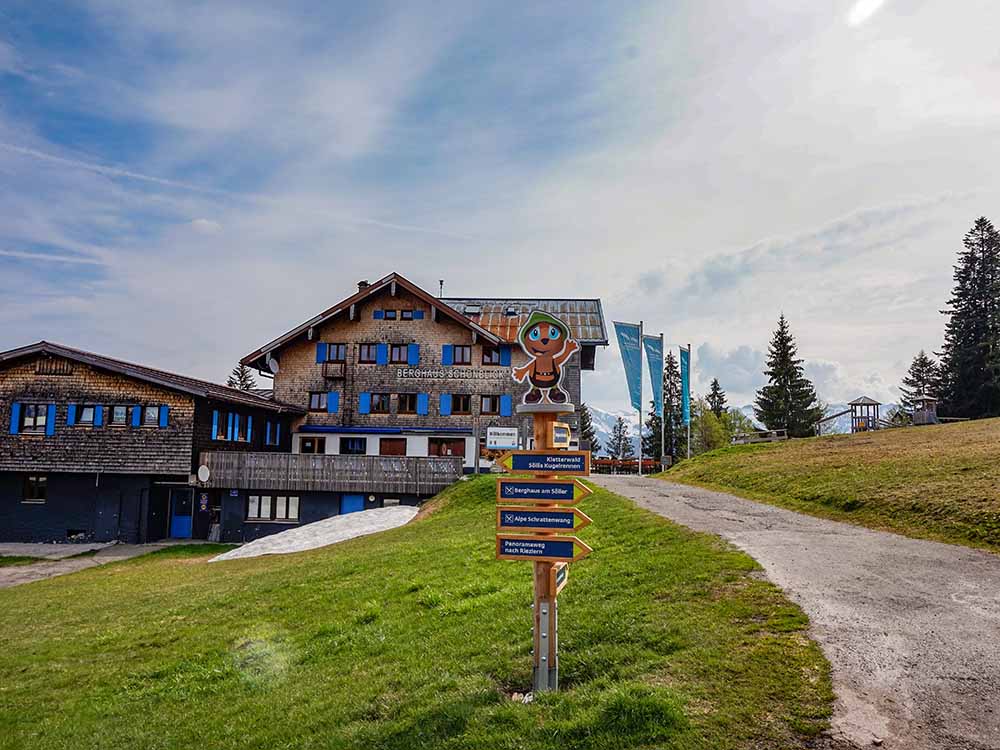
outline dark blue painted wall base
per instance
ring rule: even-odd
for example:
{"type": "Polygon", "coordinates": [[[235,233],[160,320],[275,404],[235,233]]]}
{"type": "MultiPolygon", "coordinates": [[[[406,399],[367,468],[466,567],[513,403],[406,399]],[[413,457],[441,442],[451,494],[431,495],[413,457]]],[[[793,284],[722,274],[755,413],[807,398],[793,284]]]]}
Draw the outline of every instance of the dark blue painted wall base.
{"type": "MultiPolygon", "coordinates": [[[[341,514],[341,493],[334,493],[271,491],[221,490],[221,541],[231,543],[247,542],[341,514]],[[249,494],[258,495],[289,495],[296,494],[299,498],[300,517],[298,522],[263,522],[246,520],[247,498],[249,494]]],[[[384,507],[386,496],[378,495],[372,500],[369,494],[365,494],[365,510],[384,507]]],[[[416,496],[392,495],[402,505],[417,506],[427,499],[416,496]]]]}
{"type": "Polygon", "coordinates": [[[118,541],[129,543],[154,541],[165,536],[165,511],[162,500],[164,487],[154,485],[154,477],[144,475],[86,474],[47,474],[47,496],[44,503],[24,503],[25,474],[0,473],[0,542],[19,542],[118,541]]]}

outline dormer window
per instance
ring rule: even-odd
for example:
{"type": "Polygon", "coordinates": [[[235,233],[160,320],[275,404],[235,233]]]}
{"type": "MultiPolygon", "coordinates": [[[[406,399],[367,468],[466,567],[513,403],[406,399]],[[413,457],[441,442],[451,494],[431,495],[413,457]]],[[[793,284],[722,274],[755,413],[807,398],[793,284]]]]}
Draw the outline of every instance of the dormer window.
{"type": "Polygon", "coordinates": [[[481,315],[482,311],[482,305],[478,304],[467,304],[464,308],[464,314],[468,316],[476,316],[481,315]]]}

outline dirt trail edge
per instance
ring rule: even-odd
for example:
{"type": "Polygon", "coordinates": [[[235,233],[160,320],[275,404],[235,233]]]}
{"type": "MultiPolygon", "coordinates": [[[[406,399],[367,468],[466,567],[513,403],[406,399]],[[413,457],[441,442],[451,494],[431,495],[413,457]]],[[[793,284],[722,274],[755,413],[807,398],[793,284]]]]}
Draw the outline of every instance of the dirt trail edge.
{"type": "Polygon", "coordinates": [[[590,480],[648,509],[693,529],[720,535],[758,560],[771,580],[785,591],[811,618],[811,633],[831,663],[837,700],[833,720],[833,735],[862,747],[916,750],[997,750],[1000,746],[1000,556],[963,547],[913,539],[813,517],[725,494],[648,478],[593,475],[590,480]]]}

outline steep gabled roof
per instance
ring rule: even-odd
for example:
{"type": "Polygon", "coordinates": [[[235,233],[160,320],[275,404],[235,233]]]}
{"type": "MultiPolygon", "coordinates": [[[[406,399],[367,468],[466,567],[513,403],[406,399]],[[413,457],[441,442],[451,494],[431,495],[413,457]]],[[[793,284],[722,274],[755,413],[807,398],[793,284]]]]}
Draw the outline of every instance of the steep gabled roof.
{"type": "Polygon", "coordinates": [[[559,299],[549,298],[500,298],[464,297],[441,299],[445,303],[508,342],[516,342],[518,332],[533,310],[541,310],[563,320],[570,328],[574,338],[582,344],[608,346],[608,338],[600,299],[576,298],[559,299]]]}
{"type": "Polygon", "coordinates": [[[341,314],[348,314],[352,306],[385,289],[394,285],[407,291],[446,317],[474,332],[488,343],[497,344],[502,342],[498,336],[454,309],[442,300],[433,296],[397,273],[393,272],[338,303],[241,359],[242,364],[262,369],[265,355],[275,351],[306,333],[311,329],[341,314]]]}
{"type": "Polygon", "coordinates": [[[876,401],[866,396],[862,396],[848,403],[849,406],[859,406],[863,405],[876,406],[880,406],[881,402],[876,401]]]}
{"type": "Polygon", "coordinates": [[[280,413],[305,413],[300,407],[281,403],[246,391],[242,391],[217,384],[124,361],[46,341],[41,341],[34,344],[0,353],[0,365],[30,356],[40,354],[62,357],[108,371],[194,396],[213,399],[234,404],[259,408],[280,413]]]}

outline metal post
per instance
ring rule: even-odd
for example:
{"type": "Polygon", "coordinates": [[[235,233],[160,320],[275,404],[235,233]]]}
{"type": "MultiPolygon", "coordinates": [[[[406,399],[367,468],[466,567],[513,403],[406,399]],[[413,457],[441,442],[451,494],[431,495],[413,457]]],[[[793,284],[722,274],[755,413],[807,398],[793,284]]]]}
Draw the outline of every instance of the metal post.
{"type": "Polygon", "coordinates": [[[642,412],[641,408],[642,402],[641,395],[642,367],[642,363],[641,359],[644,346],[643,335],[643,320],[639,321],[639,344],[640,360],[639,367],[640,381],[639,385],[640,397],[640,407],[638,410],[638,435],[639,439],[638,444],[638,476],[642,478],[642,412]]]}
{"type": "MultiPolygon", "coordinates": [[[[661,377],[659,386],[661,390],[661,412],[660,416],[661,422],[661,471],[663,467],[666,452],[665,449],[665,395],[663,385],[663,376],[661,372],[661,377]]],[[[660,337],[661,345],[661,356],[665,354],[665,344],[664,335],[661,331],[660,337]]]]}
{"type": "MultiPolygon", "coordinates": [[[[691,386],[693,370],[693,366],[691,354],[691,344],[689,343],[687,348],[689,356],[688,358],[689,374],[687,388],[688,386],[688,392],[687,396],[690,404],[691,398],[691,386]]],[[[690,459],[691,455],[691,426],[690,407],[689,410],[687,425],[687,458],[690,459]]]]}
{"type": "MultiPolygon", "coordinates": [[[[534,614],[534,631],[533,635],[534,651],[533,685],[536,692],[558,689],[558,656],[556,592],[550,589],[551,571],[555,563],[551,562],[533,562],[534,614]]],[[[552,438],[553,424],[557,418],[557,413],[533,413],[534,449],[541,450],[552,448],[552,438]]],[[[554,507],[550,505],[541,504],[537,506],[539,510],[554,507]]]]}

